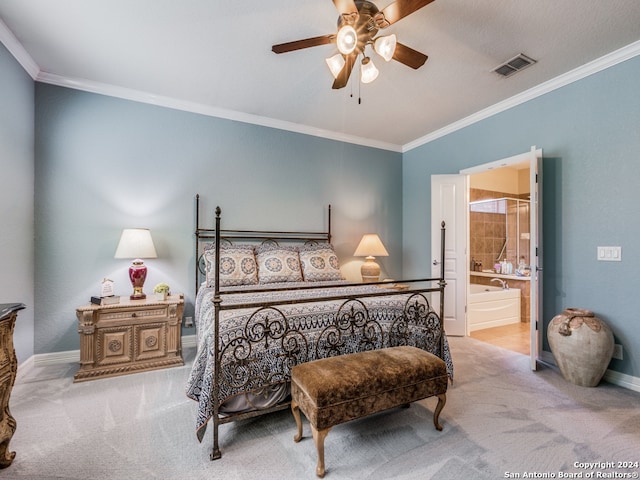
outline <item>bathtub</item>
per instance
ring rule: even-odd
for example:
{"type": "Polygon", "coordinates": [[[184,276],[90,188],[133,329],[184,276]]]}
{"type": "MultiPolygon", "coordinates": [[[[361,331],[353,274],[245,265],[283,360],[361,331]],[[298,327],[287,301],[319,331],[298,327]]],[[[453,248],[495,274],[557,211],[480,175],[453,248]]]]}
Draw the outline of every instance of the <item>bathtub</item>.
{"type": "Polygon", "coordinates": [[[491,286],[476,284],[469,284],[469,290],[467,316],[467,328],[468,332],[499,326],[518,323],[520,322],[520,309],[521,291],[517,288],[512,288],[505,290],[498,286],[491,286]]]}

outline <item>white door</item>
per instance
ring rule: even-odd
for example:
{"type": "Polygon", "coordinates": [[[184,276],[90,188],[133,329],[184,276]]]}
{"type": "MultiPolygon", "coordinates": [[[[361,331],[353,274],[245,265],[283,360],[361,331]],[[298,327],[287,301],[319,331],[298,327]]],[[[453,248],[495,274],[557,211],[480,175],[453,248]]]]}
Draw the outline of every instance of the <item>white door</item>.
{"type": "Polygon", "coordinates": [[[530,166],[530,190],[531,194],[530,213],[530,267],[531,271],[530,288],[530,364],[532,370],[536,370],[540,352],[542,333],[542,322],[540,316],[542,309],[542,220],[541,216],[542,208],[542,191],[541,187],[542,177],[542,150],[532,147],[530,152],[460,171],[465,176],[486,171],[492,169],[528,162],[530,166]]]}
{"type": "Polygon", "coordinates": [[[541,349],[542,325],[541,317],[542,307],[542,203],[542,149],[531,148],[530,157],[530,190],[531,194],[530,223],[531,238],[530,243],[530,266],[531,270],[530,291],[530,317],[531,321],[530,340],[530,355],[531,369],[536,371],[541,349]]]}
{"type": "MultiPolygon", "coordinates": [[[[467,177],[463,175],[431,175],[431,237],[432,277],[439,277],[443,266],[446,285],[444,292],[444,328],[447,335],[454,336],[464,336],[466,332],[466,288],[467,262],[466,258],[468,233],[467,206],[467,177]],[[441,257],[441,224],[445,221],[445,266],[440,265],[441,257]]],[[[436,311],[440,301],[439,294],[433,296],[433,304],[436,311]]]]}

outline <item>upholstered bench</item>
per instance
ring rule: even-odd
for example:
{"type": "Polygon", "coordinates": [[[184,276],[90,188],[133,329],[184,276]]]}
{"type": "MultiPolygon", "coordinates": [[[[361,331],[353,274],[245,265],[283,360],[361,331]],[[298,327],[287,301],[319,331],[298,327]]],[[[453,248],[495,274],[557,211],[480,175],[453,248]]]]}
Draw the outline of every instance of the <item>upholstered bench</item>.
{"type": "Polygon", "coordinates": [[[442,430],[438,417],[445,404],[448,379],[445,361],[432,354],[416,347],[402,346],[326,358],[294,366],[291,372],[291,407],[297,426],[296,443],[302,439],[302,425],[299,410],[303,412],[310,423],[318,457],[316,472],[318,477],[323,477],[325,472],[324,459],[324,440],[333,426],[371,414],[433,396],[438,396],[438,403],[434,411],[433,419],[436,430],[442,430]]]}

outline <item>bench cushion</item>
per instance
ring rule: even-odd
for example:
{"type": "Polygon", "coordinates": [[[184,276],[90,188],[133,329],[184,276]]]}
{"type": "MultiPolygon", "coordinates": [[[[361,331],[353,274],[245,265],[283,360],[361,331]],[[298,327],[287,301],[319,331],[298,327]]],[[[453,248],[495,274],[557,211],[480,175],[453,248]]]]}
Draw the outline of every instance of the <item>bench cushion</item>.
{"type": "Polygon", "coordinates": [[[403,346],[326,358],[294,366],[291,373],[292,381],[292,395],[313,426],[320,430],[364,416],[435,395],[446,393],[448,380],[445,362],[436,356],[417,347],[403,346]]]}

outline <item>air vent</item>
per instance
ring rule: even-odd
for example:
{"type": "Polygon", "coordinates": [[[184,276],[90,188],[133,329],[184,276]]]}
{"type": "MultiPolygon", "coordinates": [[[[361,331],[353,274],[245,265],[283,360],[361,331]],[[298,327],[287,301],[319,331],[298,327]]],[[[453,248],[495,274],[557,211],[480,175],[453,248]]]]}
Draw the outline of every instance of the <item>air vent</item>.
{"type": "Polygon", "coordinates": [[[515,73],[537,62],[524,54],[520,54],[494,69],[493,71],[499,75],[506,77],[510,76],[515,73]]]}

